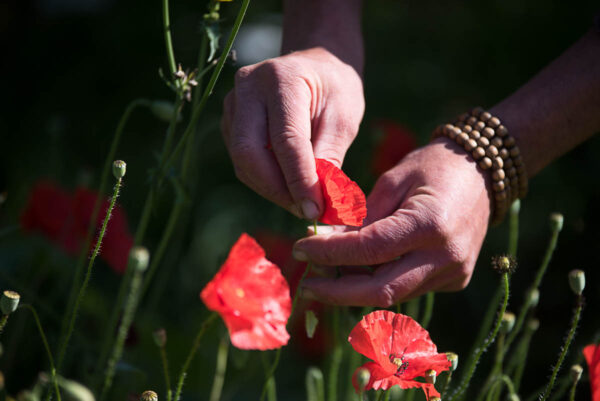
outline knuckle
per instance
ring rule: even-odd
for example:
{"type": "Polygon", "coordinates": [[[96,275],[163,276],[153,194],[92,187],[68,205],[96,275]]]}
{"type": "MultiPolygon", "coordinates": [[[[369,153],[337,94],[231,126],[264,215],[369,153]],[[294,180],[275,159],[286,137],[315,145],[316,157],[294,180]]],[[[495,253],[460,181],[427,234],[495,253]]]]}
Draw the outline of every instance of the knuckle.
{"type": "Polygon", "coordinates": [[[255,68],[254,66],[246,66],[239,68],[237,72],[235,74],[235,83],[236,85],[241,84],[250,77],[255,68]]]}
{"type": "Polygon", "coordinates": [[[375,306],[382,308],[387,308],[391,306],[395,303],[395,299],[394,292],[392,288],[389,284],[385,284],[379,288],[376,295],[374,300],[375,306]]]}
{"type": "Polygon", "coordinates": [[[236,139],[238,140],[233,140],[230,146],[230,152],[233,163],[237,166],[244,164],[248,158],[252,156],[252,147],[247,141],[236,139]]]}

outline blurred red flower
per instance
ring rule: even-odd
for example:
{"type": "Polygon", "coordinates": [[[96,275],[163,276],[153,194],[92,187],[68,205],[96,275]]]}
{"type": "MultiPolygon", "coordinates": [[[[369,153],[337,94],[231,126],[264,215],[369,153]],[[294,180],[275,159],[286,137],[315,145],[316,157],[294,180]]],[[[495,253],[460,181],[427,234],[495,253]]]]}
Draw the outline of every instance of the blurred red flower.
{"type": "MultiPolygon", "coordinates": [[[[33,188],[30,194],[28,202],[21,216],[20,222],[23,230],[28,233],[39,232],[58,245],[70,255],[76,255],[80,250],[86,238],[93,210],[99,193],[83,188],[78,188],[73,196],[50,181],[39,181],[33,188]]],[[[113,210],[101,247],[100,256],[114,271],[120,274],[126,270],[129,251],[133,244],[133,240],[129,231],[126,217],[121,207],[117,205],[113,210]]],[[[96,232],[101,227],[110,201],[106,198],[102,203],[95,224],[96,232]]],[[[96,244],[92,242],[91,249],[96,244]]]]}
{"type": "Polygon", "coordinates": [[[592,401],[600,401],[600,344],[595,345],[593,344],[585,347],[583,351],[584,356],[588,365],[592,397],[592,401]]]}
{"type": "Polygon", "coordinates": [[[395,166],[401,159],[417,147],[416,137],[411,130],[391,120],[380,120],[374,124],[374,128],[382,132],[383,136],[374,150],[372,162],[372,169],[375,174],[379,176],[395,166]]]}
{"type": "Polygon", "coordinates": [[[316,168],[325,202],[325,209],[320,221],[326,224],[338,224],[354,226],[361,226],[363,221],[367,214],[365,195],[357,184],[351,180],[338,168],[327,160],[321,159],[316,159],[316,168]]]}
{"type": "Polygon", "coordinates": [[[291,312],[291,301],[289,287],[277,266],[265,258],[265,252],[253,238],[244,232],[233,246],[225,262],[219,271],[201,292],[200,297],[208,308],[219,313],[228,328],[232,344],[238,348],[264,350],[278,348],[288,343],[289,335],[286,330],[286,325],[291,312]]]}
{"type": "MultiPolygon", "coordinates": [[[[444,353],[437,353],[437,347],[431,340],[427,331],[410,317],[385,310],[378,310],[367,315],[354,327],[348,339],[355,351],[373,360],[361,366],[370,372],[370,379],[365,389],[385,390],[395,385],[399,385],[401,389],[416,388],[422,388],[427,398],[439,395],[433,385],[414,380],[415,378],[424,376],[426,371],[432,369],[438,374],[449,369],[450,363],[444,353]]],[[[356,375],[359,369],[355,371],[353,379],[354,388],[359,391],[356,375]]]]}
{"type": "MultiPolygon", "coordinates": [[[[291,335],[290,345],[301,354],[303,358],[315,361],[324,358],[329,351],[332,342],[331,331],[327,331],[325,327],[326,315],[325,305],[317,301],[299,298],[295,311],[288,324],[288,328],[291,335]],[[305,326],[305,314],[307,310],[313,310],[319,322],[312,338],[307,337],[305,326]]],[[[294,240],[284,235],[265,231],[256,233],[256,239],[265,250],[267,258],[280,267],[282,273],[289,285],[291,296],[293,297],[298,287],[302,275],[307,267],[307,263],[295,260],[292,255],[294,240]]],[[[315,274],[309,273],[309,278],[315,274]]]]}

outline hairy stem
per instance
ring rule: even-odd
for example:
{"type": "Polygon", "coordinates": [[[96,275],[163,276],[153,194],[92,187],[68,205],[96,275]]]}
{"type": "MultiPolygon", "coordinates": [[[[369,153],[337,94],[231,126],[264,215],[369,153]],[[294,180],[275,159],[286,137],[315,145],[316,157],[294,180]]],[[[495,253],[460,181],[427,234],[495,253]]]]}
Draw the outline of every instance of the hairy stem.
{"type": "Polygon", "coordinates": [[[172,390],[169,369],[168,360],[165,347],[161,346],[159,350],[161,358],[161,364],[163,368],[163,374],[165,382],[166,389],[167,395],[167,401],[172,401],[172,390]]]}

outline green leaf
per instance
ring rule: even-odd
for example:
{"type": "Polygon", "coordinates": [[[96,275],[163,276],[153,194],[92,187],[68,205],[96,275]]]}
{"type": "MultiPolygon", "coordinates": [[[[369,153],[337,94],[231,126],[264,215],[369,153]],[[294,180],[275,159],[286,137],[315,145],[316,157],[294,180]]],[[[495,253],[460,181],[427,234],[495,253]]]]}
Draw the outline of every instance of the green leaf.
{"type": "Polygon", "coordinates": [[[305,314],[305,325],[306,333],[309,338],[313,338],[318,322],[317,318],[312,310],[307,310],[305,314]]]}
{"type": "Polygon", "coordinates": [[[209,55],[207,61],[209,63],[214,59],[216,52],[219,47],[219,40],[221,36],[218,23],[214,23],[210,24],[205,24],[205,29],[209,42],[210,50],[209,55]]]}

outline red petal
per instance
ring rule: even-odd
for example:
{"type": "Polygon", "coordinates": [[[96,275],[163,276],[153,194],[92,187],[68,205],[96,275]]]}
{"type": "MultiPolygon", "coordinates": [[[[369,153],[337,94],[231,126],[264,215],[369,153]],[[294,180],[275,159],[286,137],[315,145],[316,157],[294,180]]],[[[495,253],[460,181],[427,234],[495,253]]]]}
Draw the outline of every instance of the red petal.
{"type": "Polygon", "coordinates": [[[357,184],[351,180],[338,168],[327,160],[321,159],[316,159],[316,169],[325,202],[325,209],[320,221],[327,224],[337,224],[355,226],[361,226],[363,221],[367,214],[365,195],[357,184]]]}
{"type": "Polygon", "coordinates": [[[374,362],[368,362],[356,370],[353,376],[353,385],[357,393],[360,391],[356,377],[356,376],[360,368],[368,369],[371,375],[369,382],[365,388],[365,390],[386,390],[397,384],[401,389],[417,388],[422,388],[427,398],[428,399],[434,396],[439,396],[439,393],[432,384],[424,383],[413,380],[406,380],[394,375],[390,375],[378,364],[374,362]]]}
{"type": "Polygon", "coordinates": [[[381,366],[383,366],[389,374],[394,374],[397,368],[389,359],[389,356],[392,352],[392,345],[393,331],[392,324],[395,313],[385,310],[379,310],[368,314],[354,327],[350,334],[348,339],[355,351],[359,352],[366,357],[375,361],[381,366]]]}
{"type": "Polygon", "coordinates": [[[289,288],[278,267],[266,259],[264,251],[252,237],[243,233],[231,250],[227,259],[220,270],[201,292],[200,296],[208,308],[219,313],[228,327],[233,345],[245,349],[268,349],[279,348],[287,343],[289,336],[285,328],[291,311],[291,303],[289,288]]]}
{"type": "Polygon", "coordinates": [[[592,344],[585,347],[583,351],[589,370],[590,383],[592,396],[592,401],[600,401],[600,344],[596,345],[592,344]]]}

